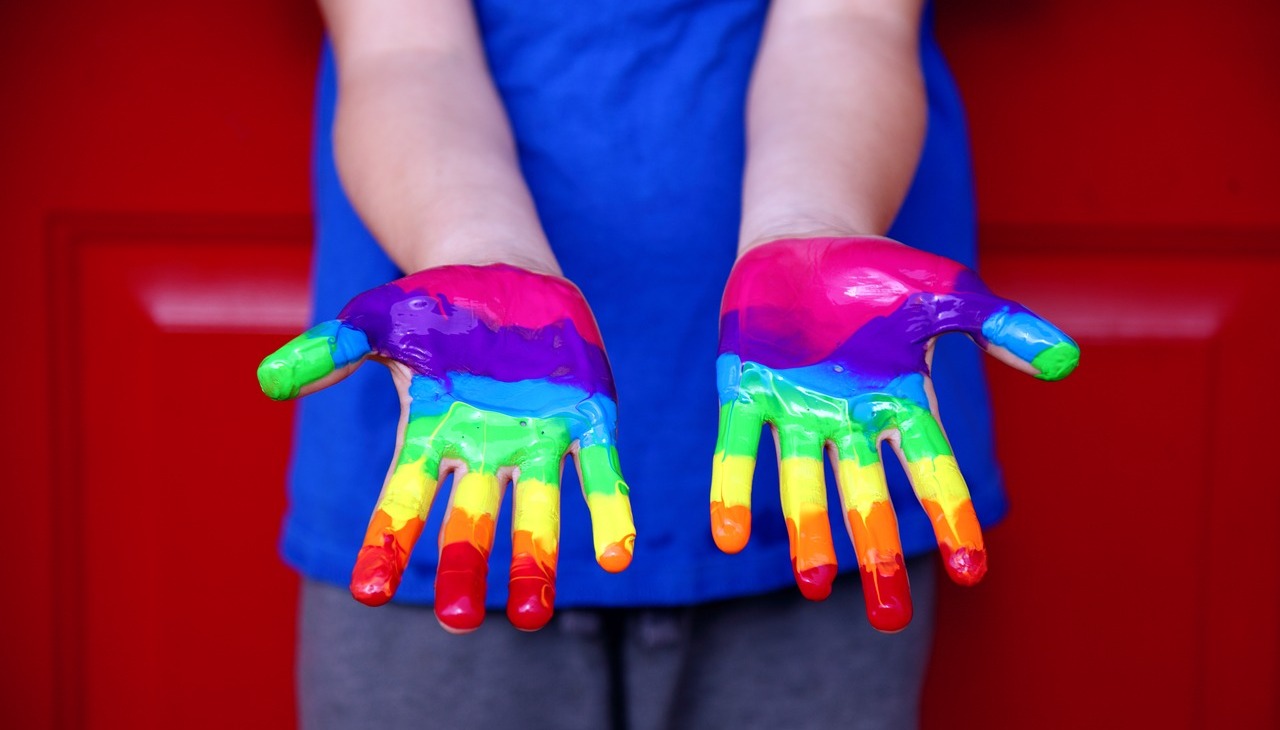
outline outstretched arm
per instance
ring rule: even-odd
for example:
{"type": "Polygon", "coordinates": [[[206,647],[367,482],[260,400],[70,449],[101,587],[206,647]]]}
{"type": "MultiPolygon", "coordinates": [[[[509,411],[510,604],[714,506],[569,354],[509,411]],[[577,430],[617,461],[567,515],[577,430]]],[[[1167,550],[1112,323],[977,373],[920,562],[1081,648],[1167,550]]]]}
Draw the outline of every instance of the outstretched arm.
{"type": "Polygon", "coordinates": [[[464,0],[380,0],[322,0],[321,5],[336,53],[339,87],[334,149],[342,182],[356,210],[394,261],[407,273],[448,264],[508,263],[544,273],[559,274],[559,269],[539,224],[533,202],[520,173],[509,123],[488,71],[471,3],[464,0]]]}
{"type": "Polygon", "coordinates": [[[740,251],[774,239],[822,236],[883,235],[896,215],[915,172],[924,138],[926,106],[918,53],[921,0],[778,0],[771,8],[749,92],[747,116],[748,141],[740,251]]]}
{"type": "Polygon", "coordinates": [[[921,8],[920,0],[777,0],[772,8],[749,94],[747,158],[739,255],[724,294],[717,373],[722,410],[710,490],[713,539],[726,553],[741,551],[750,536],[752,480],[761,428],[767,424],[774,433],[780,465],[780,494],[796,581],[805,596],[819,600],[828,596],[837,568],[829,521],[822,459],[832,461],[847,529],[859,557],[868,617],[877,630],[897,631],[910,622],[912,607],[897,523],[880,459],[885,442],[896,452],[935,531],[949,576],[970,586],[986,572],[986,551],[965,482],[942,427],[931,379],[932,353],[937,335],[961,331],[1000,360],[1047,381],[1066,377],[1078,363],[1079,349],[1066,334],[1017,303],[995,295],[970,271],[957,263],[881,237],[896,216],[918,164],[924,136],[926,105],[917,46],[921,8]]]}

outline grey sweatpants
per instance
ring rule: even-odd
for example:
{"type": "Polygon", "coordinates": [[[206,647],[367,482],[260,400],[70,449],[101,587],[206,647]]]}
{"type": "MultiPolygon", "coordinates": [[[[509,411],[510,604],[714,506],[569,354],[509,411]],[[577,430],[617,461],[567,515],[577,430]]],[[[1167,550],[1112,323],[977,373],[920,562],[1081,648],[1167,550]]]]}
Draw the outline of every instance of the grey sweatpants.
{"type": "Polygon", "coordinates": [[[807,728],[916,728],[920,694],[932,639],[935,555],[908,561],[916,615],[910,627],[896,635],[881,635],[867,625],[857,574],[840,577],[828,601],[808,602],[794,588],[761,596],[676,609],[562,611],[540,632],[522,633],[510,627],[502,613],[492,613],[477,633],[452,636],[439,628],[430,607],[390,605],[372,610],[355,602],[344,588],[307,581],[302,589],[298,665],[298,694],[301,723],[306,730],[445,728],[644,730],[664,728],[800,729],[807,728]]]}

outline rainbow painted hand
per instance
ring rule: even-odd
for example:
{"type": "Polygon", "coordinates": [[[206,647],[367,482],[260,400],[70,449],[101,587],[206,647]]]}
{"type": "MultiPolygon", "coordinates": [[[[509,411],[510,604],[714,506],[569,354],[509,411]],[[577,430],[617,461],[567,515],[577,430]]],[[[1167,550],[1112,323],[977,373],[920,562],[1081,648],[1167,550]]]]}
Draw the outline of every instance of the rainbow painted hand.
{"type": "Polygon", "coordinates": [[[712,533],[719,548],[732,554],[744,548],[750,532],[751,483],[762,424],[771,423],[779,449],[782,506],[790,538],[793,572],[802,594],[815,601],[828,597],[837,569],[829,522],[822,461],[824,448],[833,461],[847,527],[859,558],[870,624],[883,631],[899,631],[911,620],[912,606],[897,525],[879,455],[881,441],[888,441],[897,453],[932,524],[950,577],[964,586],[976,583],[986,571],[986,554],[969,493],[938,418],[930,371],[934,339],[945,332],[962,331],[999,360],[1044,380],[1059,380],[1078,364],[1079,348],[1066,334],[1020,305],[992,293],[972,271],[953,261],[882,238],[780,240],[751,249],[735,264],[723,299],[718,377],[720,421],[711,492],[712,533]]]}
{"type": "Polygon", "coordinates": [[[272,399],[289,399],[332,385],[370,357],[384,362],[392,369],[403,407],[398,453],[378,500],[352,575],[351,590],[357,600],[376,607],[392,599],[441,480],[452,471],[455,480],[441,536],[434,611],[444,628],[458,633],[476,629],[484,618],[487,564],[503,489],[514,481],[513,552],[507,613],[512,623],[525,631],[541,628],[552,616],[559,535],[560,474],[567,453],[575,456],[592,519],[597,562],[606,570],[617,573],[630,565],[635,533],[627,487],[620,473],[616,448],[616,392],[599,332],[584,297],[570,281],[505,265],[439,267],[414,274],[356,296],[335,319],[315,326],[265,359],[257,372],[262,389],[272,399]]]}

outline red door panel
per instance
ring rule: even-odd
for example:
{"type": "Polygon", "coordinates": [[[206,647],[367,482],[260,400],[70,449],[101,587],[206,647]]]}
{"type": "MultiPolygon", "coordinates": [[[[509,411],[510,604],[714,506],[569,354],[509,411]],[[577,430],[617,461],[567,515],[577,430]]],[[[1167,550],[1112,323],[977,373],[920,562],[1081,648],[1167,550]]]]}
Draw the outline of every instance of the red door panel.
{"type": "Polygon", "coordinates": [[[54,480],[55,580],[63,640],[55,699],[67,725],[90,727],[230,727],[250,715],[262,728],[292,725],[292,646],[296,579],[274,555],[283,503],[283,483],[290,408],[268,402],[256,392],[253,372],[263,353],[305,326],[308,234],[304,220],[93,216],[59,220],[53,240],[59,269],[68,273],[55,290],[56,382],[60,383],[57,453],[65,454],[54,480]]]}
{"type": "Polygon", "coordinates": [[[1268,521],[1279,505],[1274,474],[1257,473],[1259,440],[1276,435],[1271,415],[1280,404],[1280,387],[1247,373],[1280,355],[1280,345],[1258,338],[1271,318],[1268,288],[1280,273],[1280,255],[1225,248],[1207,238],[1201,252],[1160,253],[1141,232],[1071,231],[1113,243],[1105,258],[1049,247],[1013,248],[1018,240],[1062,240],[1062,234],[1029,228],[988,230],[993,246],[985,261],[986,278],[1001,291],[1027,302],[1078,337],[1086,354],[1078,371],[1065,382],[1048,386],[1000,367],[991,367],[999,447],[1013,506],[1007,522],[991,532],[992,569],[980,588],[944,590],[937,646],[926,705],[928,726],[951,727],[957,712],[972,718],[999,717],[1003,727],[1076,727],[1092,724],[1175,727],[1227,726],[1268,728],[1277,718],[1273,694],[1280,671],[1276,655],[1277,568],[1268,521]],[[1244,480],[1223,478],[1242,469],[1244,480]]]}

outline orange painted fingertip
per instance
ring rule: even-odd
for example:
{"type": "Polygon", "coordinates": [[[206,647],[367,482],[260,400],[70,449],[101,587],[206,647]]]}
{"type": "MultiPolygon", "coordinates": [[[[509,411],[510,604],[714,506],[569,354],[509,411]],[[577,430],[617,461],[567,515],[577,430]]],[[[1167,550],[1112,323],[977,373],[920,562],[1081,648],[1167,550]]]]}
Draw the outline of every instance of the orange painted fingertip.
{"type": "Polygon", "coordinates": [[[631,564],[635,535],[630,535],[622,540],[611,543],[598,555],[598,563],[607,571],[611,573],[618,573],[626,569],[631,564]]]}
{"type": "Polygon", "coordinates": [[[751,526],[751,513],[749,507],[744,505],[726,506],[721,502],[714,500],[711,504],[711,523],[713,539],[720,550],[729,554],[735,554],[745,548],[749,538],[751,526]]]}

